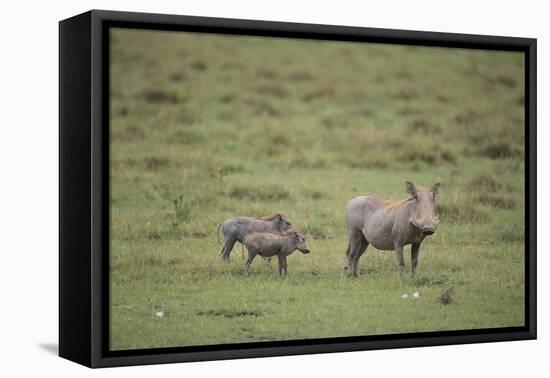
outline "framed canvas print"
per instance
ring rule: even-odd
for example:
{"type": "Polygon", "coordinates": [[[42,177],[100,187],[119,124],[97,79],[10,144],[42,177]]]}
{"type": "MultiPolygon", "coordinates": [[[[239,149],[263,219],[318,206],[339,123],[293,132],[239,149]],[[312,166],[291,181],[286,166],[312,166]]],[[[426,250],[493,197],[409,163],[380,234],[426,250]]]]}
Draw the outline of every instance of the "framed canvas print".
{"type": "Polygon", "coordinates": [[[60,22],[60,356],[91,367],[144,364],[530,339],[536,338],[536,43],[534,39],[103,11],[92,11],[60,22]]]}

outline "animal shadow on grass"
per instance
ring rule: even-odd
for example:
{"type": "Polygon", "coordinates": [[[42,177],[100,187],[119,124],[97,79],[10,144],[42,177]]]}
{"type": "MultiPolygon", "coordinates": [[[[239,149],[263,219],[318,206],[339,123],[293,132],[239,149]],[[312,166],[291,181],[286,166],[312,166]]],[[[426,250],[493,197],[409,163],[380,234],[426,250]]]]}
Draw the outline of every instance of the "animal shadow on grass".
{"type": "Polygon", "coordinates": [[[231,271],[231,275],[239,277],[249,277],[251,273],[247,274],[246,271],[241,268],[238,270],[233,270],[231,271]]]}
{"type": "Polygon", "coordinates": [[[257,317],[261,315],[258,311],[242,310],[233,310],[220,309],[216,310],[197,311],[195,314],[198,316],[212,316],[229,318],[248,317],[257,317]]]}
{"type": "Polygon", "coordinates": [[[372,267],[361,267],[360,270],[360,274],[368,274],[366,275],[378,274],[379,272],[379,271],[378,267],[374,267],[370,266],[372,267]]]}
{"type": "Polygon", "coordinates": [[[419,287],[435,287],[445,285],[449,280],[448,276],[444,274],[443,274],[431,277],[422,276],[424,277],[416,277],[414,280],[415,285],[419,287]]]}

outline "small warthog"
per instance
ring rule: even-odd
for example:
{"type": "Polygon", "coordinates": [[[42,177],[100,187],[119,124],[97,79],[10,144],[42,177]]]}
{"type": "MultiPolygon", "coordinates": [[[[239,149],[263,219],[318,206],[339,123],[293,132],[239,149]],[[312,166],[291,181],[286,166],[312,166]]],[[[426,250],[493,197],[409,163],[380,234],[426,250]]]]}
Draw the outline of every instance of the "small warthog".
{"type": "Polygon", "coordinates": [[[406,181],[406,191],[411,196],[403,201],[389,202],[374,196],[358,196],[347,203],[346,216],[349,234],[349,241],[346,253],[348,275],[358,276],[358,265],[359,259],[370,243],[379,250],[395,250],[396,254],[399,276],[402,276],[404,269],[403,247],[411,243],[411,255],[412,275],[416,273],[420,246],[425,237],[434,233],[439,220],[435,213],[435,201],[439,191],[440,184],[436,183],[429,189],[417,189],[413,183],[406,181]]]}
{"type": "Polygon", "coordinates": [[[252,233],[247,236],[244,243],[248,251],[248,258],[245,264],[247,274],[255,256],[259,255],[263,257],[268,257],[277,256],[279,264],[278,270],[280,275],[284,272],[285,276],[287,273],[287,257],[297,249],[304,254],[308,254],[310,252],[303,235],[293,231],[288,231],[282,234],[262,233],[252,233]]]}
{"type": "Polygon", "coordinates": [[[265,217],[259,219],[250,217],[240,217],[230,218],[218,225],[218,243],[219,241],[219,231],[222,231],[224,238],[224,244],[221,250],[220,254],[226,262],[229,260],[229,256],[236,241],[243,243],[247,235],[254,232],[276,233],[280,233],[290,229],[292,225],[289,219],[282,214],[277,213],[273,215],[265,217]]]}

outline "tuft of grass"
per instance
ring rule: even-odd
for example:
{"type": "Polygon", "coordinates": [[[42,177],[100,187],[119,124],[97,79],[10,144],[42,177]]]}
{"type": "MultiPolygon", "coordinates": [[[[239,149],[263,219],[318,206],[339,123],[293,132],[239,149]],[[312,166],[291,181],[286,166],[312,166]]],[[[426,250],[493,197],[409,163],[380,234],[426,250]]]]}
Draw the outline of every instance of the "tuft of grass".
{"type": "Polygon", "coordinates": [[[313,160],[309,158],[305,157],[296,157],[291,160],[289,164],[290,169],[291,168],[316,169],[325,168],[327,164],[327,162],[322,158],[315,159],[313,160]]]}
{"type": "Polygon", "coordinates": [[[147,265],[161,265],[163,264],[163,260],[157,256],[146,256],[144,259],[144,264],[147,265]]]}
{"type": "Polygon", "coordinates": [[[411,101],[417,98],[418,98],[419,95],[417,91],[413,89],[409,88],[403,88],[405,89],[400,89],[391,94],[391,97],[398,100],[407,101],[411,101]]]}
{"type": "Polygon", "coordinates": [[[261,68],[256,71],[256,75],[261,78],[270,79],[274,79],[278,78],[278,75],[276,71],[268,69],[261,68]]]}
{"type": "Polygon", "coordinates": [[[175,104],[181,101],[176,94],[160,90],[150,89],[152,90],[146,90],[141,93],[141,96],[146,102],[154,104],[175,104]]]}
{"type": "Polygon", "coordinates": [[[167,139],[169,143],[177,143],[185,145],[191,145],[196,144],[202,142],[204,138],[201,133],[196,131],[183,128],[179,128],[179,129],[169,136],[167,139]]]}
{"type": "Polygon", "coordinates": [[[208,168],[209,173],[211,177],[224,180],[223,179],[230,175],[247,172],[244,167],[230,164],[225,164],[223,165],[215,165],[208,168]]]}
{"type": "Polygon", "coordinates": [[[493,80],[497,83],[508,88],[512,88],[516,86],[517,84],[516,80],[512,77],[508,76],[500,75],[493,80]]]}
{"type": "Polygon", "coordinates": [[[261,85],[256,88],[256,92],[261,95],[265,95],[275,97],[280,99],[288,97],[290,95],[288,91],[283,88],[279,86],[273,85],[261,85]]]}
{"type": "Polygon", "coordinates": [[[499,240],[505,243],[524,242],[525,240],[525,231],[520,227],[514,227],[516,228],[505,230],[499,233],[499,240]]]}
{"type": "Polygon", "coordinates": [[[458,159],[457,158],[455,154],[449,150],[443,150],[440,154],[440,158],[444,161],[452,164],[456,164],[458,159]]]}
{"type": "Polygon", "coordinates": [[[331,114],[333,115],[325,116],[321,119],[321,123],[327,128],[332,128],[344,126],[347,124],[348,116],[349,115],[343,114],[331,114]]]}
{"type": "Polygon", "coordinates": [[[306,189],[302,191],[302,194],[307,198],[315,200],[318,200],[323,198],[326,197],[326,194],[321,191],[314,190],[308,189],[306,189]]]}
{"type": "Polygon", "coordinates": [[[361,158],[354,159],[342,159],[341,164],[353,169],[367,169],[371,168],[384,169],[388,168],[392,165],[389,162],[381,159],[361,158]]]}
{"type": "Polygon", "coordinates": [[[306,233],[314,240],[320,240],[327,239],[327,237],[325,229],[321,226],[314,224],[308,222],[307,224],[306,222],[306,233]]]}
{"type": "Polygon", "coordinates": [[[229,93],[220,97],[220,102],[224,103],[225,104],[234,103],[237,98],[237,96],[235,94],[229,93]]]}
{"type": "Polygon", "coordinates": [[[279,116],[281,113],[278,108],[266,101],[262,100],[253,99],[249,99],[244,102],[250,107],[250,113],[254,116],[260,116],[265,115],[275,117],[279,116]]]}
{"type": "Polygon", "coordinates": [[[231,189],[229,193],[230,197],[241,200],[262,201],[273,201],[288,200],[291,196],[289,192],[282,187],[278,186],[249,187],[247,186],[238,186],[231,189]]]}
{"type": "Polygon", "coordinates": [[[145,137],[145,131],[140,127],[136,125],[131,124],[123,128],[118,128],[113,136],[115,138],[131,142],[142,141],[145,137]]]}
{"type": "Polygon", "coordinates": [[[483,115],[480,114],[476,111],[471,110],[467,110],[456,115],[454,120],[457,124],[462,125],[468,127],[474,126],[478,123],[483,119],[483,115]]]}
{"type": "Polygon", "coordinates": [[[317,99],[326,98],[330,98],[335,96],[335,92],[334,88],[324,88],[316,90],[306,93],[303,97],[304,102],[309,102],[317,99]]]}
{"type": "Polygon", "coordinates": [[[442,203],[438,205],[437,210],[442,221],[454,223],[481,223],[486,221],[489,219],[489,215],[484,211],[476,207],[470,202],[462,202],[460,203],[442,203]]]}
{"type": "Polygon", "coordinates": [[[160,158],[156,157],[152,156],[154,157],[148,157],[143,160],[144,165],[146,169],[154,171],[167,167],[170,163],[170,161],[166,158],[160,158]]]}
{"type": "Polygon", "coordinates": [[[184,202],[183,195],[181,195],[171,201],[173,207],[173,211],[174,215],[172,222],[171,221],[172,226],[177,227],[183,222],[187,221],[191,214],[193,207],[190,202],[184,202]]]}
{"type": "Polygon", "coordinates": [[[468,189],[473,192],[480,193],[494,193],[502,191],[507,188],[505,183],[498,178],[497,178],[495,174],[491,172],[484,172],[478,174],[470,179],[468,183],[468,189]]]}
{"type": "Polygon", "coordinates": [[[176,83],[179,83],[185,80],[186,79],[186,75],[184,73],[180,72],[173,72],[173,73],[169,75],[169,80],[176,83]]]}
{"type": "Polygon", "coordinates": [[[306,71],[293,71],[295,72],[290,72],[287,76],[287,77],[290,81],[299,82],[305,82],[314,80],[315,78],[312,74],[306,71]]]}
{"type": "Polygon", "coordinates": [[[517,201],[513,198],[500,195],[486,193],[482,193],[476,197],[477,202],[486,205],[497,208],[504,209],[513,209],[517,206],[517,201]]]}
{"type": "Polygon", "coordinates": [[[434,133],[438,134],[442,132],[441,127],[432,124],[424,119],[417,119],[412,122],[408,126],[411,130],[415,132],[419,132],[423,134],[429,135],[433,133],[434,133]]]}
{"type": "Polygon", "coordinates": [[[165,236],[158,230],[149,230],[145,232],[145,235],[146,239],[151,240],[159,240],[163,238],[165,236]]]}
{"type": "Polygon", "coordinates": [[[281,134],[278,134],[271,136],[270,140],[272,144],[280,146],[289,146],[290,144],[290,140],[288,136],[284,134],[280,133],[281,134]]]}
{"type": "Polygon", "coordinates": [[[449,279],[447,275],[445,274],[441,274],[431,277],[429,277],[425,276],[417,278],[414,280],[414,284],[419,287],[433,287],[442,286],[448,283],[449,279]]]}
{"type": "Polygon", "coordinates": [[[207,69],[207,65],[205,62],[201,61],[196,61],[191,64],[191,68],[197,71],[206,71],[207,69]]]}
{"type": "Polygon", "coordinates": [[[425,163],[429,165],[435,165],[438,161],[438,153],[434,151],[426,150],[411,149],[403,152],[399,157],[398,160],[404,162],[421,162],[425,163]]]}
{"type": "Polygon", "coordinates": [[[526,96],[522,95],[517,98],[516,103],[517,105],[524,106],[525,104],[525,97],[526,96]]]}
{"type": "Polygon", "coordinates": [[[516,157],[520,156],[521,150],[510,143],[510,142],[503,141],[499,142],[492,143],[479,149],[478,152],[479,155],[488,157],[492,159],[504,159],[516,157]]]}

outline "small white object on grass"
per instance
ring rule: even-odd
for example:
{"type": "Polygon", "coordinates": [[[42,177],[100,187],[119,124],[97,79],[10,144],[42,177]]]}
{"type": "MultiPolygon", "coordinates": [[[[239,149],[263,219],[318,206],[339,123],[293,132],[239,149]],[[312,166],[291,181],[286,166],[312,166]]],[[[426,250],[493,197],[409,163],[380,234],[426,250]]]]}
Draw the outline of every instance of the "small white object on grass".
{"type": "Polygon", "coordinates": [[[155,315],[158,317],[162,318],[164,316],[164,312],[162,311],[157,311],[155,315]]]}
{"type": "Polygon", "coordinates": [[[402,295],[402,299],[407,299],[409,297],[408,294],[406,294],[406,293],[402,295]]]}
{"type": "Polygon", "coordinates": [[[417,291],[413,293],[413,297],[415,298],[419,298],[420,297],[420,293],[417,291]]]}

